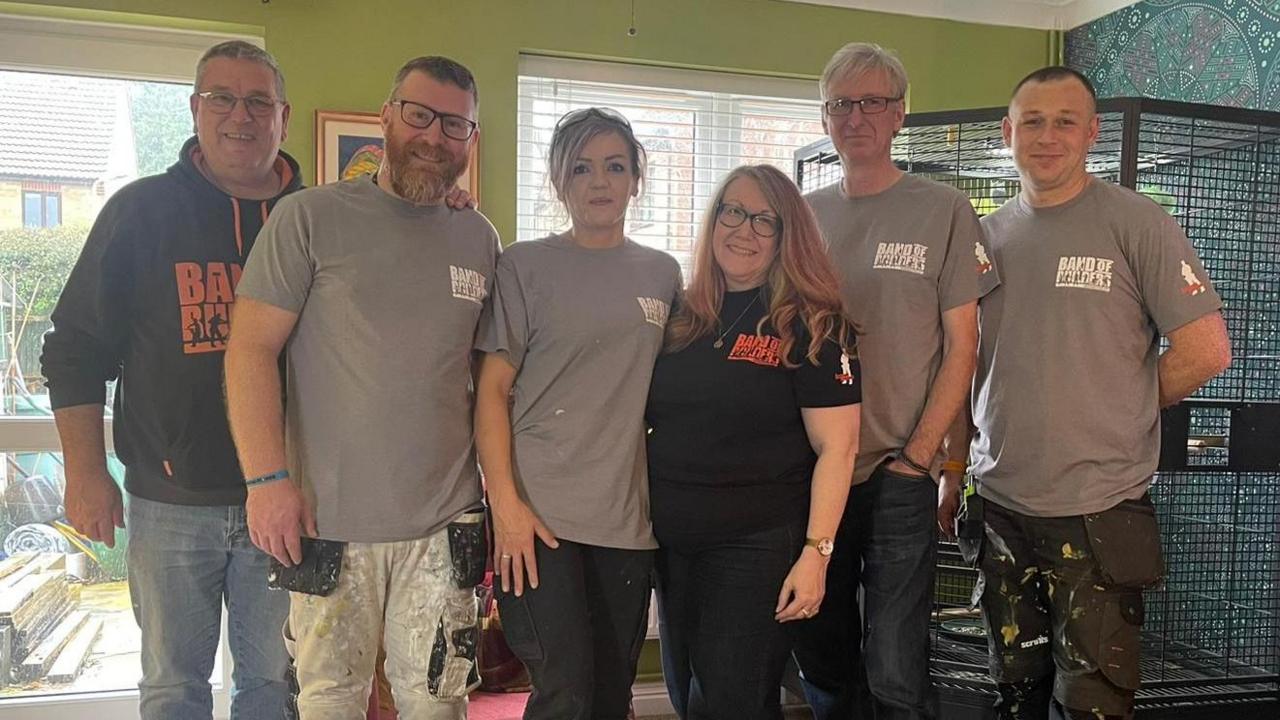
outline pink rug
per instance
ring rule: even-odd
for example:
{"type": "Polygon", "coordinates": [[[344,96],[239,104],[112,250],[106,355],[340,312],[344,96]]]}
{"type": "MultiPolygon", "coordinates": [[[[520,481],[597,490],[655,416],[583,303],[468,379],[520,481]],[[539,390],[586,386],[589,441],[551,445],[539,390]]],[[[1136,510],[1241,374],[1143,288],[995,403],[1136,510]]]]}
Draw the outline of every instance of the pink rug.
{"type": "MultiPolygon", "coordinates": [[[[491,693],[476,691],[469,696],[468,713],[469,720],[521,720],[529,693],[491,693]]],[[[372,694],[368,720],[396,720],[396,714],[391,712],[378,712],[377,707],[377,691],[372,694]]]]}
{"type": "Polygon", "coordinates": [[[530,693],[490,693],[477,691],[471,694],[468,709],[469,720],[520,720],[530,693]]]}

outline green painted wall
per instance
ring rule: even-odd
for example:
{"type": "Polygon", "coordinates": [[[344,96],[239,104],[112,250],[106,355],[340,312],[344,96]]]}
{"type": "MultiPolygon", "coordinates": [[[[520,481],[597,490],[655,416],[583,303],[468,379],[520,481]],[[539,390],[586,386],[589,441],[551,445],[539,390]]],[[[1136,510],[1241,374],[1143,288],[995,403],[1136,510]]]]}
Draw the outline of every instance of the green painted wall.
{"type": "Polygon", "coordinates": [[[314,165],[313,111],[317,109],[376,110],[386,95],[391,77],[405,59],[422,54],[446,54],[468,65],[477,76],[481,94],[482,149],[481,168],[483,208],[505,239],[514,233],[516,59],[524,51],[690,67],[816,78],[829,55],[846,41],[868,40],[899,51],[912,78],[912,109],[922,111],[1002,104],[1013,82],[1051,57],[1052,40],[1049,32],[977,25],[771,0],[635,0],[637,37],[627,37],[632,0],[272,0],[265,4],[260,0],[61,0],[57,2],[0,3],[0,12],[27,12],[210,29],[210,23],[262,27],[268,47],[285,69],[294,115],[286,149],[299,159],[309,179],[314,165]],[[103,18],[102,12],[132,13],[130,18],[103,18]]]}

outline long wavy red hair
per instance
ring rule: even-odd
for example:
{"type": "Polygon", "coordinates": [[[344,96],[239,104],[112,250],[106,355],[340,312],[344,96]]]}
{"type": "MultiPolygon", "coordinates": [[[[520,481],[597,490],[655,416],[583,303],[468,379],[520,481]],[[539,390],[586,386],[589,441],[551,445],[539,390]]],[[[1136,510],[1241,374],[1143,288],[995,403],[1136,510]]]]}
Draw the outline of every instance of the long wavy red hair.
{"type": "Polygon", "coordinates": [[[715,335],[719,330],[719,315],[726,284],[723,272],[714,258],[713,239],[718,209],[729,185],[740,178],[754,180],[781,223],[775,254],[768,271],[765,286],[768,312],[755,329],[759,335],[767,323],[780,338],[779,355],[788,367],[797,367],[789,358],[795,340],[793,326],[798,318],[808,330],[810,341],[804,354],[811,363],[817,364],[818,351],[825,340],[832,339],[852,354],[852,329],[843,314],[837,276],[829,258],[815,217],[794,183],[773,165],[743,165],[729,172],[720,183],[703,219],[694,252],[692,274],[667,328],[665,350],[674,353],[699,339],[715,335]]]}

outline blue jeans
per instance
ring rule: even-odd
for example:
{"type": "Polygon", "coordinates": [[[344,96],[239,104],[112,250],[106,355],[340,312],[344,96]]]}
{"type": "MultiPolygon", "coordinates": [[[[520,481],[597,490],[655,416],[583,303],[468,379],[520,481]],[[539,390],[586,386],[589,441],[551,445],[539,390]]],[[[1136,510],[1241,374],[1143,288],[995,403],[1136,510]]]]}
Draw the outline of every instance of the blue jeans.
{"type": "Polygon", "coordinates": [[[932,601],[936,556],[936,485],[931,479],[902,476],[888,472],[882,464],[864,484],[853,486],[835,542],[835,551],[828,569],[826,594],[820,614],[798,626],[794,655],[804,682],[805,694],[817,720],[846,720],[853,718],[884,720],[937,718],[937,699],[929,673],[929,618],[932,601]],[[857,591],[862,586],[866,603],[865,622],[860,612],[857,591]]]}
{"type": "Polygon", "coordinates": [[[288,660],[281,633],[290,606],[288,593],[266,589],[269,557],[250,543],[243,506],[187,506],[156,502],[130,495],[127,509],[129,586],[134,613],[142,633],[140,696],[141,720],[193,720],[212,717],[211,675],[219,642],[223,601],[228,609],[229,644],[234,662],[231,720],[281,719],[289,697],[287,681],[288,660]]]}

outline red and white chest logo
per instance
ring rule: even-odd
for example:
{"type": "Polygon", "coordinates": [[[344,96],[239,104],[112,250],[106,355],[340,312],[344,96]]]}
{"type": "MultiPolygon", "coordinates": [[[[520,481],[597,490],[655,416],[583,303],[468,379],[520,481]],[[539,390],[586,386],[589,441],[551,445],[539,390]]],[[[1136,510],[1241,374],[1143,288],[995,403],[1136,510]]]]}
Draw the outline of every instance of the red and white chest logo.
{"type": "Polygon", "coordinates": [[[765,335],[763,336],[743,333],[738,336],[726,359],[732,361],[745,361],[762,366],[775,367],[780,366],[780,358],[778,354],[780,339],[776,337],[765,335]]]}
{"type": "Polygon", "coordinates": [[[1205,292],[1206,288],[1202,281],[1198,278],[1190,264],[1185,261],[1181,261],[1181,274],[1184,285],[1181,289],[1181,292],[1189,296],[1195,296],[1205,292]]]}

